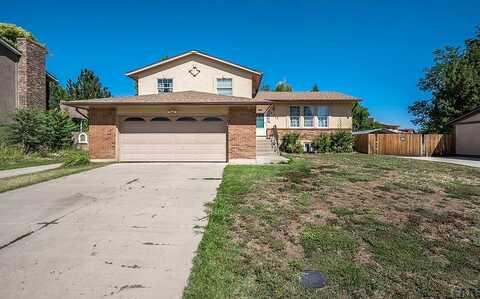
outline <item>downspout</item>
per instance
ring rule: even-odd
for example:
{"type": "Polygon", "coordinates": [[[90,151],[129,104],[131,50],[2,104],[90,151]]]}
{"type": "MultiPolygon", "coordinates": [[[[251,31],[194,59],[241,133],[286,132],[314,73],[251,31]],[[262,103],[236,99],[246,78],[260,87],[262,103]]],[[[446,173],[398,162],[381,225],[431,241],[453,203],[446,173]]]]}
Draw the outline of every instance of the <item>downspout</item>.
{"type": "MultiPolygon", "coordinates": [[[[75,111],[81,115],[81,116],[85,117],[86,120],[88,120],[88,116],[87,116],[81,112],[80,111],[78,107],[75,107],[75,111]]],[[[84,108],[84,109],[88,111],[88,109],[84,108]]]]}

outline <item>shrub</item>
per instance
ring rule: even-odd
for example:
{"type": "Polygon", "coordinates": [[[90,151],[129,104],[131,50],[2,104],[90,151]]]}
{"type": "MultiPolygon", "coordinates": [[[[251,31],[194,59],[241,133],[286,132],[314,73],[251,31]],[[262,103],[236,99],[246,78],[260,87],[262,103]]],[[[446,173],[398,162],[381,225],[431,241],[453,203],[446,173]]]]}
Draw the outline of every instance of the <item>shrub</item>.
{"type": "Polygon", "coordinates": [[[342,132],[337,132],[332,134],[331,137],[332,151],[339,153],[342,152],[351,152],[353,151],[354,139],[353,135],[351,133],[340,131],[342,132]]]}
{"type": "Polygon", "coordinates": [[[41,110],[28,108],[26,109],[18,109],[13,115],[13,122],[10,126],[10,129],[8,133],[8,142],[14,144],[20,145],[25,153],[29,153],[37,150],[43,142],[43,137],[45,133],[44,118],[44,114],[41,110]]]}
{"type": "Polygon", "coordinates": [[[63,155],[64,157],[63,167],[74,167],[88,164],[90,162],[89,160],[89,156],[88,152],[80,150],[76,151],[75,150],[71,150],[69,151],[65,151],[63,155]]]}
{"type": "Polygon", "coordinates": [[[315,152],[323,153],[330,152],[332,147],[331,144],[331,135],[329,134],[321,134],[314,138],[314,139],[311,144],[315,152]]]}
{"type": "Polygon", "coordinates": [[[76,126],[70,118],[68,114],[58,109],[55,109],[45,112],[44,123],[45,127],[43,139],[44,139],[44,143],[49,149],[56,150],[63,148],[72,144],[72,134],[76,126]]]}
{"type": "Polygon", "coordinates": [[[75,128],[74,124],[66,113],[56,109],[45,112],[37,109],[18,109],[13,115],[13,121],[9,126],[9,135],[8,139],[9,143],[21,146],[25,153],[38,152],[41,148],[43,152],[46,150],[57,150],[65,147],[71,144],[72,140],[72,133],[75,128]]]}
{"type": "Polygon", "coordinates": [[[280,150],[287,153],[302,153],[303,151],[302,145],[300,144],[299,140],[300,134],[298,133],[293,132],[287,134],[282,137],[282,142],[280,146],[280,150]]]}

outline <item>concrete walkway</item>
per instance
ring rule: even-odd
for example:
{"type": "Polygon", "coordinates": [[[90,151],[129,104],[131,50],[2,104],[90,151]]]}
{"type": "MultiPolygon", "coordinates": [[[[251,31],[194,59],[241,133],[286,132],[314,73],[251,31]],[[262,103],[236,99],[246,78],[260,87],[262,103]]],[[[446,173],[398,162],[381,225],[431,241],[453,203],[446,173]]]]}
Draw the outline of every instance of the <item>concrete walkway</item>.
{"type": "Polygon", "coordinates": [[[0,298],[180,298],[187,281],[194,253],[202,237],[201,230],[195,228],[196,224],[203,227],[207,223],[204,204],[214,199],[223,172],[224,164],[216,163],[121,163],[108,166],[0,194],[0,298]]]}
{"type": "Polygon", "coordinates": [[[460,157],[450,156],[452,157],[406,157],[402,156],[401,158],[407,158],[426,161],[438,162],[449,163],[467,166],[476,167],[480,167],[480,158],[460,157]]]}
{"type": "Polygon", "coordinates": [[[55,164],[51,164],[38,166],[22,168],[6,170],[1,170],[0,173],[0,179],[15,176],[27,174],[44,171],[60,167],[63,163],[57,163],[55,164]]]}

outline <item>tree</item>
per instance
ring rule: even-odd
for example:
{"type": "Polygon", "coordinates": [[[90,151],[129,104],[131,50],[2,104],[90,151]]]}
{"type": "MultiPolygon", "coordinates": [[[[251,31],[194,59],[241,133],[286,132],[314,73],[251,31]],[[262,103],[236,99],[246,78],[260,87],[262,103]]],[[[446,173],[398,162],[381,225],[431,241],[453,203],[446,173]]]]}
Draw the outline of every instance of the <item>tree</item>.
{"type": "Polygon", "coordinates": [[[31,32],[28,31],[22,28],[17,26],[14,24],[4,23],[0,23],[0,37],[1,37],[10,43],[11,45],[16,46],[16,42],[17,38],[27,38],[36,41],[36,39],[31,32]]]}
{"type": "Polygon", "coordinates": [[[293,91],[293,89],[291,85],[285,80],[281,81],[279,81],[276,86],[275,89],[276,92],[289,92],[293,91]]]}
{"type": "Polygon", "coordinates": [[[73,100],[92,99],[110,97],[112,96],[108,88],[103,87],[98,76],[92,71],[87,69],[82,69],[76,81],[68,80],[66,87],[66,91],[68,95],[68,100],[73,100]]]}
{"type": "Polygon", "coordinates": [[[352,127],[353,131],[360,131],[365,130],[374,129],[379,127],[370,115],[367,108],[363,107],[360,103],[356,102],[353,107],[352,112],[352,127]]]}
{"type": "Polygon", "coordinates": [[[443,49],[437,49],[434,53],[434,65],[426,70],[424,77],[418,82],[419,90],[431,93],[431,98],[417,101],[407,108],[413,116],[412,122],[416,125],[420,126],[421,131],[426,132],[448,133],[451,129],[448,123],[461,115],[474,109],[480,105],[480,26],[477,31],[476,38],[466,40],[463,48],[446,47],[443,49]]]}
{"type": "Polygon", "coordinates": [[[69,96],[66,90],[61,85],[56,82],[50,80],[49,85],[49,105],[50,109],[60,108],[59,107],[60,101],[65,101],[69,99],[69,96]]]}
{"type": "Polygon", "coordinates": [[[319,92],[320,90],[317,84],[318,83],[314,83],[314,84],[311,90],[313,92],[319,92]]]}

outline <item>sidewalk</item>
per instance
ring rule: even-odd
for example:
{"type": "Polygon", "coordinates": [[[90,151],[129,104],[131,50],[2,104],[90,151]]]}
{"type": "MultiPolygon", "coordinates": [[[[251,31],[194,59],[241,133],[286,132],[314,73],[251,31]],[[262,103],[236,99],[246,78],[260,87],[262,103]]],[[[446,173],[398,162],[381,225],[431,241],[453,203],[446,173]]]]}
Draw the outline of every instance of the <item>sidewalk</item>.
{"type": "Polygon", "coordinates": [[[415,157],[397,156],[397,157],[414,159],[419,160],[436,162],[440,162],[449,163],[467,166],[475,167],[480,168],[480,158],[466,157],[457,157],[453,156],[447,157],[415,157]]]}
{"type": "Polygon", "coordinates": [[[52,169],[60,167],[63,163],[57,163],[55,164],[51,164],[38,166],[22,168],[15,169],[5,170],[0,171],[0,179],[10,177],[26,174],[34,173],[38,172],[52,169]]]}

